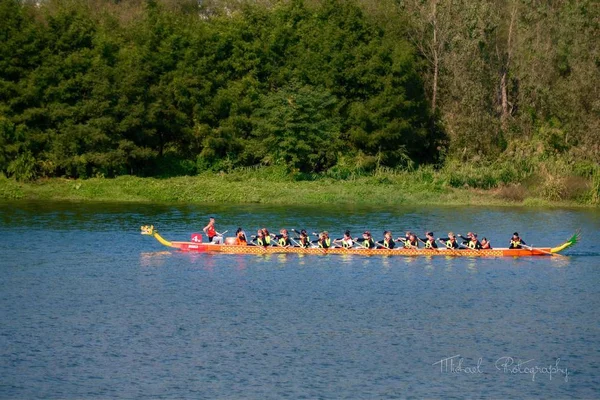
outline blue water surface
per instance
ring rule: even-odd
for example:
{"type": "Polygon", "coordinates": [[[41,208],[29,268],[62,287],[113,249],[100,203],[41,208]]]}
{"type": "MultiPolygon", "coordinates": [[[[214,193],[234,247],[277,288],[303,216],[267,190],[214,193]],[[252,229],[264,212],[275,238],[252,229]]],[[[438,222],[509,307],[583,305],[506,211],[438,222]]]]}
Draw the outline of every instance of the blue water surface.
{"type": "Polygon", "coordinates": [[[495,208],[422,208],[325,210],[317,208],[185,206],[19,202],[0,203],[0,398],[194,398],[309,399],[437,397],[452,398],[600,398],[600,213],[596,210],[495,208]],[[580,227],[583,240],[563,257],[495,258],[398,257],[192,254],[172,251],[138,232],[141,224],[155,224],[168,239],[187,240],[192,232],[200,232],[210,214],[216,217],[218,230],[233,232],[241,225],[249,232],[262,226],[331,231],[334,237],[348,228],[357,233],[369,228],[377,235],[389,228],[399,237],[404,230],[434,230],[438,236],[453,232],[476,231],[500,248],[516,229],[531,244],[549,246],[562,242],[580,227]]]}

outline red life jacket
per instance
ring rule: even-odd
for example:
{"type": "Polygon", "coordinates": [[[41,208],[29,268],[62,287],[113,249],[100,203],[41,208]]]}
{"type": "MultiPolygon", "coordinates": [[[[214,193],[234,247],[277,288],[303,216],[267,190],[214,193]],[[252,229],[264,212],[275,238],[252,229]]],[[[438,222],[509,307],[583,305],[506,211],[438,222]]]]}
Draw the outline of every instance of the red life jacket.
{"type": "Polygon", "coordinates": [[[209,238],[209,239],[215,236],[216,236],[216,231],[214,227],[212,225],[208,227],[207,231],[207,235],[209,238]]]}

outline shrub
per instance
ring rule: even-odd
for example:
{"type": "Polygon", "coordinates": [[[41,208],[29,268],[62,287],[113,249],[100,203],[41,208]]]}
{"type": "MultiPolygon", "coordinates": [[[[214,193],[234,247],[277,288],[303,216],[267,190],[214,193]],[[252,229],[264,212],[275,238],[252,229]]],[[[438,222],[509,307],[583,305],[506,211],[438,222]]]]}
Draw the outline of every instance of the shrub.
{"type": "Polygon", "coordinates": [[[541,190],[541,194],[543,198],[554,201],[558,201],[565,198],[566,188],[565,184],[563,179],[553,176],[549,176],[544,183],[541,190]]]}
{"type": "Polygon", "coordinates": [[[503,186],[499,189],[498,193],[498,197],[505,199],[510,201],[521,202],[525,199],[527,194],[527,190],[520,184],[510,184],[512,185],[503,186]]]}
{"type": "Polygon", "coordinates": [[[25,153],[20,155],[14,160],[10,163],[7,169],[8,174],[15,178],[18,181],[30,181],[37,177],[37,168],[35,159],[29,151],[25,153]]]}
{"type": "Polygon", "coordinates": [[[600,204],[600,172],[597,168],[594,174],[592,182],[591,195],[591,200],[592,204],[600,204]]]}

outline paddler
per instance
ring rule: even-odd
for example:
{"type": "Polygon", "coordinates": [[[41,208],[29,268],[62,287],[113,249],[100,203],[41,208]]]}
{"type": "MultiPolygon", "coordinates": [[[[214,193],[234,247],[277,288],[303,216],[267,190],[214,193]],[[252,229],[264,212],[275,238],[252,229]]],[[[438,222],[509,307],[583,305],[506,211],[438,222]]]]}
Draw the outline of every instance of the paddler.
{"type": "Polygon", "coordinates": [[[404,238],[400,237],[397,238],[396,241],[401,243],[404,247],[410,247],[406,244],[408,244],[410,239],[411,231],[407,231],[404,238]]]}
{"type": "Polygon", "coordinates": [[[520,249],[522,248],[521,245],[526,245],[526,244],[520,237],[518,233],[519,232],[514,232],[510,242],[509,249],[520,249]]]}
{"type": "Polygon", "coordinates": [[[209,243],[218,244],[222,244],[223,240],[221,234],[216,231],[215,224],[215,218],[213,217],[209,217],[209,221],[208,225],[203,228],[203,230],[207,236],[208,240],[209,243]]]}
{"type": "Polygon", "coordinates": [[[326,249],[330,247],[331,245],[331,240],[327,231],[325,231],[319,234],[319,238],[317,242],[319,248],[326,249]]]}
{"type": "Polygon", "coordinates": [[[438,248],[437,244],[435,240],[434,233],[430,231],[426,233],[426,237],[424,241],[423,239],[425,249],[436,249],[438,248]]]}
{"type": "Polygon", "coordinates": [[[267,245],[265,242],[265,238],[262,229],[259,229],[256,236],[253,236],[253,242],[251,242],[251,245],[261,246],[266,247],[267,245]],[[255,243],[254,244],[254,239],[257,242],[255,243]]]}
{"type": "Polygon", "coordinates": [[[357,239],[356,239],[362,246],[363,247],[369,249],[375,248],[375,243],[371,235],[370,231],[366,231],[363,233],[362,242],[357,239]]]}
{"type": "Polygon", "coordinates": [[[482,249],[482,245],[477,238],[477,234],[475,233],[471,233],[470,240],[467,244],[467,246],[469,249],[480,250],[482,249]]]}
{"type": "Polygon", "coordinates": [[[471,240],[471,238],[473,234],[472,232],[468,232],[466,236],[461,235],[460,233],[456,235],[459,238],[465,239],[462,241],[462,245],[467,246],[471,240]]]}
{"type": "Polygon", "coordinates": [[[444,238],[438,238],[438,241],[442,242],[445,246],[446,248],[451,249],[458,249],[459,245],[453,232],[448,232],[448,237],[444,238]]]}
{"type": "Polygon", "coordinates": [[[235,244],[244,246],[247,245],[247,240],[245,234],[245,233],[241,227],[238,227],[236,234],[235,244]]]}
{"type": "Polygon", "coordinates": [[[393,240],[393,236],[391,231],[384,231],[383,236],[383,240],[377,243],[381,245],[385,248],[389,249],[393,249],[395,246],[395,241],[393,240]]]}
{"type": "Polygon", "coordinates": [[[341,244],[343,248],[349,248],[353,247],[354,243],[353,238],[352,240],[351,234],[349,230],[346,230],[344,234],[343,238],[339,238],[334,240],[333,242],[335,243],[339,243],[341,244]]]}
{"type": "Polygon", "coordinates": [[[261,229],[263,238],[264,246],[269,246],[271,243],[271,236],[269,232],[266,228],[263,228],[261,229]]]}
{"type": "Polygon", "coordinates": [[[490,241],[485,237],[483,239],[482,237],[481,243],[482,249],[492,249],[490,241]]]}
{"type": "Polygon", "coordinates": [[[298,242],[299,246],[299,247],[306,248],[310,248],[311,244],[310,239],[306,231],[307,230],[302,229],[300,232],[299,237],[293,238],[298,242]]]}
{"type": "Polygon", "coordinates": [[[279,241],[277,242],[280,247],[290,247],[292,246],[288,233],[287,229],[281,229],[279,235],[273,236],[279,241]]]}
{"type": "Polygon", "coordinates": [[[418,240],[415,234],[411,232],[408,232],[408,234],[407,238],[404,242],[404,247],[407,248],[412,248],[417,249],[418,247],[418,240]]]}
{"type": "Polygon", "coordinates": [[[461,234],[457,234],[457,237],[460,237],[464,239],[462,243],[461,247],[471,249],[480,250],[481,248],[481,244],[477,238],[477,234],[476,234],[472,232],[468,232],[466,236],[462,236],[461,234]]]}

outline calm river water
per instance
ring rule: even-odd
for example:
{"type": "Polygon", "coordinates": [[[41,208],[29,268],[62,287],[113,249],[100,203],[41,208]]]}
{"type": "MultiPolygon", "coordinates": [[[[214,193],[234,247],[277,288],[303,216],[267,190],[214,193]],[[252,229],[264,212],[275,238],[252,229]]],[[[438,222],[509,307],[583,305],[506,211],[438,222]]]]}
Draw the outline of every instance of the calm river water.
{"type": "Polygon", "coordinates": [[[599,398],[600,390],[600,211],[559,209],[399,207],[395,209],[316,208],[245,206],[232,207],[164,205],[0,202],[0,398],[249,398],[253,399],[455,397],[532,398],[599,398]],[[167,239],[187,240],[191,232],[200,232],[210,214],[216,216],[218,230],[233,232],[242,225],[249,233],[259,227],[328,230],[336,234],[348,228],[357,234],[367,228],[379,235],[386,228],[398,235],[407,229],[437,233],[476,231],[503,248],[514,230],[532,245],[558,245],[580,227],[583,240],[563,257],[484,259],[274,255],[270,256],[189,254],[168,250],[150,237],[139,235],[140,224],[155,224],[167,239]]]}

